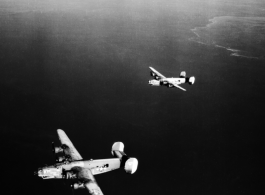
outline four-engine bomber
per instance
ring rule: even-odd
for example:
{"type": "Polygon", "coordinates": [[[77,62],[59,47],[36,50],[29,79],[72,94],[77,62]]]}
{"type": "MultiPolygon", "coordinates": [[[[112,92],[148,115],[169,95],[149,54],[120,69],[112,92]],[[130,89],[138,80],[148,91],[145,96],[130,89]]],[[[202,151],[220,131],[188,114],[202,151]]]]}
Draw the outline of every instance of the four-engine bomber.
{"type": "Polygon", "coordinates": [[[153,86],[161,86],[163,85],[169,87],[169,88],[176,87],[182,90],[186,91],[187,90],[179,86],[180,84],[189,83],[190,85],[194,84],[195,80],[195,78],[194,76],[190,77],[186,77],[186,73],[187,72],[183,71],[180,73],[180,77],[176,78],[168,78],[164,76],[153,68],[152,67],[148,67],[151,69],[151,77],[152,75],[155,79],[149,81],[149,84],[153,86]]]}
{"type": "Polygon", "coordinates": [[[56,147],[52,143],[53,151],[56,156],[57,163],[51,166],[46,166],[38,169],[38,170],[35,174],[44,179],[66,179],[72,181],[71,188],[76,189],[87,188],[90,194],[95,195],[104,195],[95,180],[94,175],[108,172],[123,167],[126,173],[133,174],[137,170],[138,164],[138,160],[135,158],[129,158],[124,152],[124,144],[121,142],[116,142],[113,144],[111,152],[114,158],[97,160],[83,160],[81,156],[75,148],[67,136],[64,131],[59,129],[57,132],[61,143],[61,147],[56,147]]]}

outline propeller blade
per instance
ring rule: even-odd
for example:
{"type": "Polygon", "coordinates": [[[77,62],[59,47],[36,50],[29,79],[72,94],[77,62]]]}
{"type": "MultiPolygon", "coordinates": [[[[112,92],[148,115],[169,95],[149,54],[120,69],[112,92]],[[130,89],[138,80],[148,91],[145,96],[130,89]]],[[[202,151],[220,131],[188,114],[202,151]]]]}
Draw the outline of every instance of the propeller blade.
{"type": "Polygon", "coordinates": [[[55,153],[55,146],[53,141],[52,144],[52,152],[55,153]]]}

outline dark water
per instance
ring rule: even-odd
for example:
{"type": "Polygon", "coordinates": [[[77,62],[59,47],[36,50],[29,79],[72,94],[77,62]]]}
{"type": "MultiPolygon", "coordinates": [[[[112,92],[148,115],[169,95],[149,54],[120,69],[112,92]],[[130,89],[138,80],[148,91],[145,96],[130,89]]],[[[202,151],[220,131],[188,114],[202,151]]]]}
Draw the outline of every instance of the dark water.
{"type": "MultiPolygon", "coordinates": [[[[111,145],[116,141],[124,141],[127,155],[138,158],[140,164],[135,175],[126,175],[123,170],[97,176],[96,178],[104,194],[164,194],[168,193],[185,194],[246,194],[253,193],[260,194],[263,190],[261,181],[263,166],[262,159],[264,148],[263,139],[264,119],[263,121],[265,79],[263,23],[265,15],[265,3],[246,1],[241,3],[214,1],[212,3],[188,1],[184,3],[180,1],[131,2],[81,1],[74,3],[70,1],[59,1],[43,3],[34,1],[22,1],[19,5],[4,1],[1,8],[0,27],[0,70],[1,106],[2,167],[3,187],[7,194],[25,193],[30,194],[71,194],[71,190],[60,181],[43,181],[33,176],[33,172],[42,165],[55,163],[50,143],[57,140],[56,129],[60,128],[65,130],[84,159],[110,158],[111,145]],[[194,86],[183,86],[187,92],[176,89],[150,87],[147,83],[150,78],[149,66],[153,67],[166,76],[178,76],[183,69],[188,75],[197,77],[194,86]],[[221,26],[211,29],[205,27],[213,17],[234,16],[230,25],[221,32],[217,30],[221,26]],[[241,17],[250,18],[255,21],[263,21],[257,28],[249,27],[249,31],[244,32],[242,25],[248,25],[249,21],[241,17]],[[192,29],[200,28],[200,35],[216,44],[200,44],[192,29]],[[231,56],[231,52],[227,48],[248,52],[248,56],[231,56]]],[[[87,194],[86,190],[74,192],[78,194],[87,194]]]]}

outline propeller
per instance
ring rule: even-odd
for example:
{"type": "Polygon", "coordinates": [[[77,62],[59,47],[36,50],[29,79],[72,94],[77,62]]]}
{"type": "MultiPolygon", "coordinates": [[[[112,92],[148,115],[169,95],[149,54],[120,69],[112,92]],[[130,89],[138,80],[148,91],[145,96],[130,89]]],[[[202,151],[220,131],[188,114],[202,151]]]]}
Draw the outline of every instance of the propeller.
{"type": "Polygon", "coordinates": [[[55,146],[53,141],[52,144],[52,152],[55,153],[55,146]]]}
{"type": "Polygon", "coordinates": [[[56,153],[55,152],[55,146],[53,141],[52,143],[52,151],[55,156],[55,161],[58,162],[58,157],[56,153]]]}
{"type": "Polygon", "coordinates": [[[71,187],[72,195],[74,195],[74,192],[75,190],[73,186],[73,182],[70,186],[71,187]]]}

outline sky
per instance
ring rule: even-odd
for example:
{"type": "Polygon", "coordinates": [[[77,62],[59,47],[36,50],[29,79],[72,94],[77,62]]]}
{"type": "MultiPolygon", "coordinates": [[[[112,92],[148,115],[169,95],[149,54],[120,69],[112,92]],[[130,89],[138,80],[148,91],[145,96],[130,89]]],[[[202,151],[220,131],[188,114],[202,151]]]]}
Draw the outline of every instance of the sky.
{"type": "MultiPolygon", "coordinates": [[[[95,177],[104,194],[159,194],[170,193],[187,195],[257,194],[263,193],[263,145],[264,77],[264,30],[265,4],[261,1],[237,0],[217,1],[174,0],[164,1],[106,1],[62,0],[50,1],[28,0],[14,1],[1,0],[0,5],[0,58],[1,120],[1,145],[4,152],[2,163],[3,187],[5,194],[72,194],[72,190],[62,181],[42,180],[32,174],[41,166],[54,164],[55,158],[51,151],[51,141],[60,144],[55,129],[63,129],[84,159],[94,159],[111,158],[111,146],[116,141],[122,141],[125,145],[125,153],[138,159],[139,167],[135,174],[127,175],[122,169],[95,177]],[[196,76],[195,85],[184,84],[185,92],[176,88],[154,87],[147,85],[150,78],[150,65],[167,77],[178,77],[181,71],[186,71],[188,76],[196,76]]],[[[89,194],[84,190],[78,190],[74,194],[89,194]]]]}

